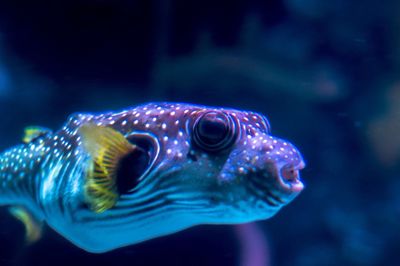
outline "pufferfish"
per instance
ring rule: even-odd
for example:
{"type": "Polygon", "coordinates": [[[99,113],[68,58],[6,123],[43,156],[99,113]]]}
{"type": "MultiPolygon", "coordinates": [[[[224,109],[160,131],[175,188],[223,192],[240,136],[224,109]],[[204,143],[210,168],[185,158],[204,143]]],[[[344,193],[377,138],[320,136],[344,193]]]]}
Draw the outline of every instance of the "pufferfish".
{"type": "Polygon", "coordinates": [[[12,213],[25,223],[28,236],[33,240],[38,237],[39,223],[45,223],[77,246],[89,252],[100,253],[173,233],[199,224],[236,224],[268,219],[296,197],[304,188],[298,172],[305,166],[301,153],[289,142],[271,135],[269,121],[262,115],[254,112],[179,103],[150,103],[119,112],[111,112],[96,114],[75,114],[70,116],[65,126],[56,132],[43,128],[27,128],[24,143],[3,152],[0,157],[0,205],[12,205],[12,213]]]}

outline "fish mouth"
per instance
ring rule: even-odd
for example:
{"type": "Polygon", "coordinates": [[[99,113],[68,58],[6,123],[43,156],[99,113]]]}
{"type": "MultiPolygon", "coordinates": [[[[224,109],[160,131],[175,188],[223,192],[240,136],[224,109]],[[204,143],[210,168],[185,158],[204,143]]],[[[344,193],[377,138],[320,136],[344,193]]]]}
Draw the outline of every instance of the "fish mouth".
{"type": "Polygon", "coordinates": [[[252,194],[258,197],[270,207],[279,207],[288,203],[293,199],[304,189],[304,185],[300,177],[300,171],[305,167],[305,163],[301,160],[298,164],[289,163],[285,163],[281,165],[274,163],[270,163],[262,172],[253,172],[249,177],[248,188],[252,194]]]}
{"type": "Polygon", "coordinates": [[[305,166],[305,165],[304,161],[302,161],[296,165],[292,164],[287,164],[282,167],[277,171],[279,171],[278,175],[280,184],[287,190],[291,192],[297,193],[301,192],[304,188],[304,185],[300,177],[300,170],[302,170],[305,166]]]}

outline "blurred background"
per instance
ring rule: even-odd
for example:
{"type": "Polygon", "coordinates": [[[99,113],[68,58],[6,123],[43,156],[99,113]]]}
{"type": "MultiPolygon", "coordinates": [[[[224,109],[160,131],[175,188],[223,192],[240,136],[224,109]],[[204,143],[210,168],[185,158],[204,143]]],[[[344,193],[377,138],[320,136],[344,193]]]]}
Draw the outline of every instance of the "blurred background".
{"type": "MultiPolygon", "coordinates": [[[[265,240],[265,264],[283,266],[302,265],[399,265],[400,215],[400,25],[398,1],[347,0],[327,1],[309,0],[165,1],[113,0],[48,1],[1,0],[0,5],[0,149],[4,149],[21,142],[24,126],[39,125],[55,129],[61,127],[70,113],[116,110],[151,101],[180,101],[253,110],[266,114],[272,125],[273,134],[292,141],[303,153],[308,166],[302,172],[306,188],[299,197],[272,219],[258,223],[259,234],[265,240]]],[[[200,226],[169,236],[99,255],[83,252],[47,227],[40,242],[28,247],[24,246],[24,227],[1,207],[0,214],[0,265],[240,265],[243,250],[240,235],[233,226],[200,226]]]]}

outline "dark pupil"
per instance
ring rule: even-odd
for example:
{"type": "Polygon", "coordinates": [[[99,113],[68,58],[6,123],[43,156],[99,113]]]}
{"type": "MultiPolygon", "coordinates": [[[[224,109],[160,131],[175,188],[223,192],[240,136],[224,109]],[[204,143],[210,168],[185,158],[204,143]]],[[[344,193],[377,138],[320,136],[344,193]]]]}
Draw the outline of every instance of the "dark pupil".
{"type": "Polygon", "coordinates": [[[228,132],[228,129],[225,120],[215,115],[211,114],[207,114],[205,117],[200,120],[199,125],[199,134],[204,142],[208,143],[209,144],[216,144],[224,140],[228,132]]]}
{"type": "Polygon", "coordinates": [[[117,188],[119,193],[123,194],[128,192],[132,189],[137,185],[139,179],[145,171],[150,161],[150,157],[147,151],[137,146],[133,151],[125,156],[121,159],[117,168],[117,188]]]}
{"type": "Polygon", "coordinates": [[[199,121],[197,125],[196,133],[199,144],[205,148],[210,149],[218,149],[222,147],[229,135],[229,121],[227,117],[223,114],[215,112],[211,112],[205,114],[199,121]]]}

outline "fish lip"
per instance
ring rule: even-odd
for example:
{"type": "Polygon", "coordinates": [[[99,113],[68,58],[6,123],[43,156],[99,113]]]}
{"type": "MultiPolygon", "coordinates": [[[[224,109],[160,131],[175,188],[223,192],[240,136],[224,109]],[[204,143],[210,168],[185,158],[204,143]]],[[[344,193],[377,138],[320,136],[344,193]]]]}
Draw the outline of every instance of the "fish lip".
{"type": "Polygon", "coordinates": [[[298,172],[306,166],[303,160],[300,160],[298,164],[283,162],[277,164],[276,162],[270,162],[263,172],[259,173],[255,172],[253,178],[250,178],[252,186],[256,187],[261,194],[258,194],[259,197],[271,207],[278,207],[284,205],[288,203],[298,195],[305,187],[300,177],[298,172]],[[286,171],[287,169],[291,169],[296,172],[295,177],[296,178],[290,179],[285,178],[282,174],[282,170],[286,171]],[[266,168],[268,170],[265,172],[266,168]]]}
{"type": "Polygon", "coordinates": [[[293,193],[297,193],[301,192],[304,188],[304,185],[301,179],[300,174],[300,170],[304,169],[306,165],[304,161],[302,160],[296,165],[292,164],[288,164],[280,168],[278,172],[278,178],[281,185],[290,192],[293,193]]]}

